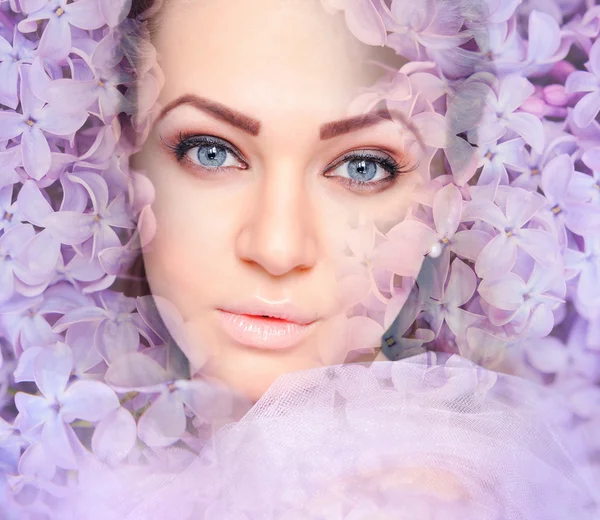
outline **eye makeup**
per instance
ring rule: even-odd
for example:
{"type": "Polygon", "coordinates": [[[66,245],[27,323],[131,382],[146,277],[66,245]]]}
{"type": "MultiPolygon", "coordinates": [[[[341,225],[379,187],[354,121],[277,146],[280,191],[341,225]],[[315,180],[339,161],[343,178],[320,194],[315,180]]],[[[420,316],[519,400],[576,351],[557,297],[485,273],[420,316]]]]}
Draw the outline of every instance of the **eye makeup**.
{"type": "MultiPolygon", "coordinates": [[[[365,147],[346,152],[324,169],[322,176],[340,184],[352,192],[359,194],[377,193],[390,187],[401,177],[416,170],[419,164],[405,154],[401,154],[399,159],[394,158],[394,155],[379,148],[365,147]]],[[[170,141],[160,138],[162,142],[176,162],[204,176],[220,174],[226,171],[245,170],[251,167],[239,149],[226,140],[212,135],[180,132],[177,137],[170,141]]]]}

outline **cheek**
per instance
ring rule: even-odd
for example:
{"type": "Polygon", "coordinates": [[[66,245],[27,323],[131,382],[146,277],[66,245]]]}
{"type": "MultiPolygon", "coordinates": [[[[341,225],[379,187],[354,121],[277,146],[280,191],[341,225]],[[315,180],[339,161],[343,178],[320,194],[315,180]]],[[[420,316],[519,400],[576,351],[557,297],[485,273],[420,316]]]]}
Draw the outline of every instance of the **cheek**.
{"type": "Polygon", "coordinates": [[[216,286],[229,278],[227,276],[234,252],[234,237],[236,222],[239,218],[234,209],[240,206],[213,196],[185,182],[166,182],[154,181],[156,192],[156,200],[153,207],[157,222],[157,232],[144,257],[148,279],[153,292],[170,300],[177,306],[185,319],[191,319],[197,311],[210,303],[211,295],[215,294],[216,286]]]}

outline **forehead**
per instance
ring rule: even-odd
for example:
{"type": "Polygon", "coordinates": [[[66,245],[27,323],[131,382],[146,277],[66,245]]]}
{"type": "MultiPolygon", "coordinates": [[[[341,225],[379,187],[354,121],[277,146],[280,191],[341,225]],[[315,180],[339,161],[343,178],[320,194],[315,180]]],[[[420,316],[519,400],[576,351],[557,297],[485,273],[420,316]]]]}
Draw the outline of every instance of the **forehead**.
{"type": "Polygon", "coordinates": [[[357,41],[348,30],[342,15],[331,15],[325,11],[318,0],[176,0],[165,5],[155,32],[155,44],[166,81],[161,97],[164,103],[188,92],[195,93],[231,104],[236,108],[252,114],[263,115],[271,110],[282,111],[301,108],[305,111],[326,112],[329,116],[342,112],[362,88],[372,84],[381,71],[367,62],[378,51],[357,41]]]}

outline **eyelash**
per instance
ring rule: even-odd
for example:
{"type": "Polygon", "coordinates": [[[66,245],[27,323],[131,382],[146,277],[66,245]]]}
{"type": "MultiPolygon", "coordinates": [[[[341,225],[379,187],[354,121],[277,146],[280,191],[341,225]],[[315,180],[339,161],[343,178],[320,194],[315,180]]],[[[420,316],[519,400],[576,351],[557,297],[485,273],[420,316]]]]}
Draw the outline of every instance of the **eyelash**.
{"type": "MultiPolygon", "coordinates": [[[[326,169],[323,175],[328,178],[337,177],[345,185],[354,191],[379,191],[395,181],[399,177],[407,174],[417,169],[419,165],[406,160],[399,162],[389,155],[381,156],[365,151],[354,151],[346,154],[326,169]],[[387,172],[388,176],[377,181],[361,181],[345,177],[326,175],[329,171],[336,170],[339,166],[352,161],[372,161],[379,165],[387,172]]],[[[233,155],[245,167],[237,167],[242,170],[250,168],[241,153],[227,142],[215,136],[180,133],[176,141],[170,144],[161,139],[166,146],[170,149],[179,163],[187,160],[193,163],[194,167],[213,172],[225,170],[232,166],[209,168],[197,164],[187,157],[189,151],[201,146],[212,145],[222,148],[233,155]]]]}

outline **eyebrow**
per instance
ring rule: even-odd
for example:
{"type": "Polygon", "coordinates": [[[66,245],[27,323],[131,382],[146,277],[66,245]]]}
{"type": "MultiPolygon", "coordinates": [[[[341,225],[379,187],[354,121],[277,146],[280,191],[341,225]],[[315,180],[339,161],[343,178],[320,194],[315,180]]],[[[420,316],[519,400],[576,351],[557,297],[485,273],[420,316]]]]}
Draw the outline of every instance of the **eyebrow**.
{"type": "MultiPolygon", "coordinates": [[[[164,118],[169,112],[182,105],[189,105],[233,126],[253,136],[259,135],[261,126],[260,121],[220,103],[194,94],[184,94],[166,105],[160,112],[157,122],[164,118]]],[[[421,141],[417,130],[400,111],[381,108],[370,112],[326,123],[320,126],[320,140],[327,140],[335,137],[379,124],[386,121],[395,122],[395,117],[421,141]]]]}

